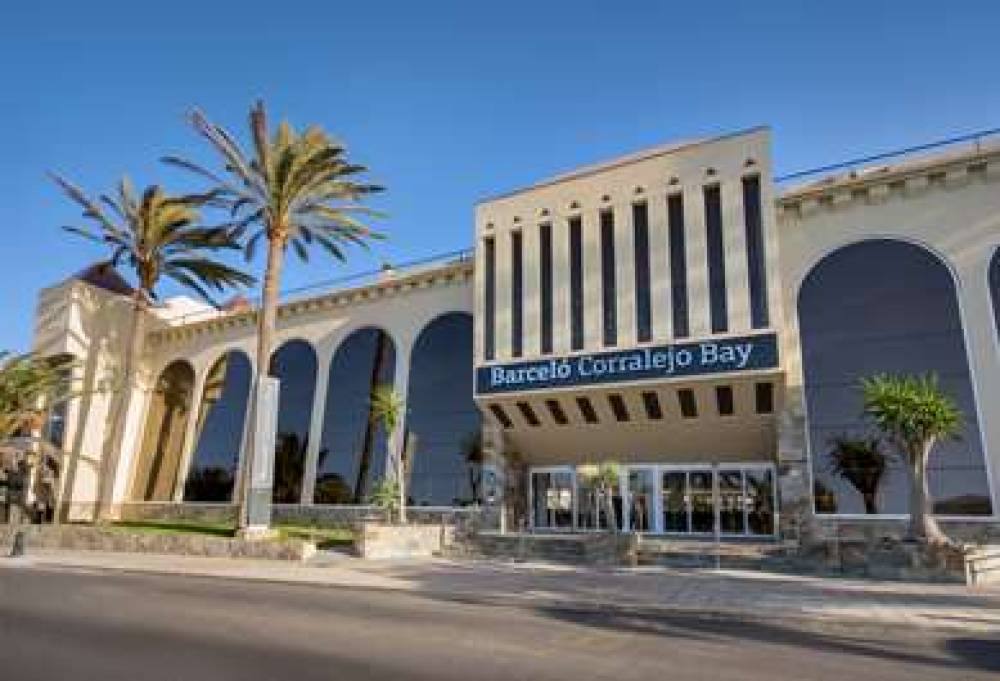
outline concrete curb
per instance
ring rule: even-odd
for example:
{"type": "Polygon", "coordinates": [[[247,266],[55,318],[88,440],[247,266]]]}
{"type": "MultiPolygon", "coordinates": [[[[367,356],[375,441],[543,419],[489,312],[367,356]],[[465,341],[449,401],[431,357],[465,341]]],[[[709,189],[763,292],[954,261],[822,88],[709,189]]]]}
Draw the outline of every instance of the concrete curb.
{"type": "Polygon", "coordinates": [[[812,626],[881,629],[905,627],[913,629],[955,632],[1000,633],[1000,618],[994,623],[961,621],[953,617],[944,621],[931,612],[891,617],[878,613],[878,608],[855,608],[854,612],[801,609],[794,606],[757,608],[708,605],[667,604],[643,602],[637,600],[577,599],[549,594],[476,592],[469,589],[449,590],[431,588],[411,589],[371,580],[367,583],[347,583],[304,573],[295,578],[287,574],[269,574],[235,566],[228,572],[189,566],[177,567],[146,565],[108,565],[50,553],[5,560],[0,559],[0,567],[63,570],[80,570],[126,574],[203,578],[331,588],[346,588],[371,592],[391,591],[419,597],[479,606],[566,610],[570,612],[628,617],[662,617],[677,616],[772,625],[777,622],[804,627],[812,626]]]}

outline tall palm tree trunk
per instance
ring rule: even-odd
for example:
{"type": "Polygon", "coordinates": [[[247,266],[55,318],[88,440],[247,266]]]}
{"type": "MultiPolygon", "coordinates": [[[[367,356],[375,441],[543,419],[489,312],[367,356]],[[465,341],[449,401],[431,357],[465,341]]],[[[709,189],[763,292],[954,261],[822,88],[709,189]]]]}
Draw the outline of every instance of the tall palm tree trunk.
{"type": "Polygon", "coordinates": [[[908,530],[908,538],[933,544],[949,543],[948,539],[942,531],[933,515],[926,466],[935,441],[931,440],[925,443],[918,449],[909,453],[909,458],[911,466],[910,511],[910,522],[908,530]]]}
{"type": "MultiPolygon", "coordinates": [[[[354,497],[355,503],[363,503],[373,454],[374,442],[377,426],[370,406],[366,421],[366,429],[364,435],[359,469],[354,491],[354,497]]],[[[379,330],[379,337],[375,360],[373,364],[369,384],[369,396],[373,393],[378,385],[386,363],[391,340],[385,332],[379,330]]]]}
{"type": "MultiPolygon", "coordinates": [[[[98,479],[97,510],[97,520],[106,520],[112,509],[114,491],[122,449],[128,412],[136,385],[136,370],[143,350],[145,316],[148,305],[146,293],[141,288],[133,291],[131,316],[123,362],[122,383],[113,407],[110,439],[107,441],[98,479]]],[[[134,456],[140,456],[141,452],[136,451],[134,456]]]]}
{"type": "Polygon", "coordinates": [[[263,285],[261,305],[258,315],[258,331],[255,379],[251,388],[251,394],[248,425],[242,469],[239,476],[240,484],[237,493],[237,515],[239,530],[248,526],[247,505],[247,497],[252,473],[255,447],[254,438],[256,420],[259,406],[257,402],[260,379],[268,374],[276,327],[280,281],[284,259],[285,239],[269,235],[267,257],[263,285]]]}

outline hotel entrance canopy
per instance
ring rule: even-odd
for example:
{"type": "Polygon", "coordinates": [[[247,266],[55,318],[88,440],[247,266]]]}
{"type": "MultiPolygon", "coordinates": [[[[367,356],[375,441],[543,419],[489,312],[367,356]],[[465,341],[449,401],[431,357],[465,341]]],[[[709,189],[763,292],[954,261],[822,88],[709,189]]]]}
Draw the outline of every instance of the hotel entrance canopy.
{"type": "Polygon", "coordinates": [[[505,431],[508,451],[517,451],[534,462],[578,462],[610,459],[639,462],[660,461],[760,460],[773,458],[776,439],[775,415],[781,403],[783,382],[776,335],[770,333],[733,337],[714,337],[704,340],[479,366],[476,375],[476,399],[487,415],[505,431]]]}

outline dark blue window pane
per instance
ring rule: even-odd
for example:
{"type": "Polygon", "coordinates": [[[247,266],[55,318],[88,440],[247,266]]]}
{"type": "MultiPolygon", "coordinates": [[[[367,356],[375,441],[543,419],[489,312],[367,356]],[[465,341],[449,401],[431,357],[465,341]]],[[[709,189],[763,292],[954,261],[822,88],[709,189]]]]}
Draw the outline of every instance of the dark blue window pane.
{"type": "Polygon", "coordinates": [[[483,243],[484,247],[484,294],[483,351],[485,360],[492,360],[495,356],[495,329],[496,307],[496,263],[495,242],[493,238],[486,238],[483,243]]]}
{"type": "Polygon", "coordinates": [[[717,185],[704,188],[704,195],[706,230],[711,328],[713,333],[725,333],[728,329],[728,316],[726,292],[725,253],[721,200],[721,188],[717,185]]]}
{"type": "Polygon", "coordinates": [[[391,339],[384,331],[374,328],[364,328],[353,333],[340,344],[331,362],[322,436],[320,445],[314,502],[326,504],[363,503],[375,482],[384,475],[387,455],[387,437],[382,428],[373,423],[370,416],[372,392],[377,385],[393,385],[395,370],[395,350],[391,339]]]}
{"type": "Polygon", "coordinates": [[[314,394],[317,363],[315,352],[310,344],[301,340],[292,340],[281,346],[272,356],[269,373],[281,381],[275,453],[273,503],[300,503],[303,477],[314,394]]]}
{"type": "MultiPolygon", "coordinates": [[[[934,373],[965,415],[965,427],[960,439],[939,442],[931,456],[928,476],[936,513],[974,516],[991,512],[979,430],[964,341],[952,278],[946,267],[928,252],[914,245],[888,240],[873,240],[841,248],[821,261],[809,274],[800,291],[798,304],[809,423],[809,443],[814,475],[815,500],[817,512],[866,513],[864,499],[868,486],[856,476],[835,473],[832,456],[837,438],[858,439],[872,434],[870,425],[863,420],[859,380],[877,373],[912,374],[934,373]]],[[[875,492],[875,510],[880,513],[908,513],[908,476],[900,456],[893,456],[875,492]]],[[[896,452],[890,442],[882,446],[890,454],[896,452]]]]}
{"type": "Polygon", "coordinates": [[[226,502],[231,500],[233,488],[244,432],[244,425],[251,381],[251,364],[246,354],[233,350],[220,358],[210,370],[206,380],[199,411],[199,421],[191,467],[185,486],[185,500],[200,502],[226,502]]]}
{"type": "Polygon", "coordinates": [[[552,227],[550,223],[540,225],[539,231],[540,280],[541,352],[545,354],[551,353],[553,349],[553,281],[552,258],[552,227]]]}
{"type": "Polygon", "coordinates": [[[511,237],[511,354],[515,357],[521,357],[523,348],[523,241],[521,232],[512,232],[511,237]]]}
{"type": "Polygon", "coordinates": [[[680,193],[669,196],[668,201],[669,249],[673,334],[674,338],[686,338],[689,334],[688,294],[687,291],[687,268],[685,228],[683,199],[680,193]]]}
{"type": "Polygon", "coordinates": [[[603,338],[604,345],[613,347],[617,342],[617,306],[614,219],[612,211],[603,211],[600,216],[601,240],[602,286],[603,338]]]}
{"type": "Polygon", "coordinates": [[[651,305],[648,213],[646,204],[636,204],[632,206],[634,238],[636,329],[638,342],[647,342],[651,340],[651,305]]]}
{"type": "Polygon", "coordinates": [[[479,494],[481,474],[480,415],[472,399],[472,318],[465,313],[451,313],[438,318],[421,332],[412,351],[409,382],[407,429],[416,439],[415,455],[411,464],[409,495],[412,503],[418,505],[463,505],[471,503],[479,494]]]}
{"type": "Polygon", "coordinates": [[[571,324],[571,348],[575,350],[582,349],[584,344],[584,295],[583,272],[583,251],[582,218],[573,216],[569,221],[570,261],[570,302],[571,324]]]}
{"type": "Polygon", "coordinates": [[[751,307],[751,326],[756,329],[769,327],[769,311],[767,293],[767,279],[765,247],[762,221],[760,180],[759,176],[743,177],[743,197],[746,245],[748,264],[748,279],[751,307]]]}

